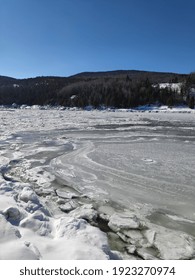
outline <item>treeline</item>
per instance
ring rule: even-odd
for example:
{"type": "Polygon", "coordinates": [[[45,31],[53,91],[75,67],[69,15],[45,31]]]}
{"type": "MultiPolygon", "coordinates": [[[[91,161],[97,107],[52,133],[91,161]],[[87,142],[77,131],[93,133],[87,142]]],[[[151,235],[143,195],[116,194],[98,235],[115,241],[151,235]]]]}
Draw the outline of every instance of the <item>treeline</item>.
{"type": "Polygon", "coordinates": [[[75,83],[63,88],[58,94],[58,100],[61,105],[68,106],[84,107],[90,105],[94,107],[98,107],[102,105],[108,107],[112,107],[125,108],[134,107],[140,105],[156,103],[163,104],[170,106],[184,102],[184,93],[182,89],[180,93],[170,87],[162,88],[157,84],[155,85],[150,82],[148,78],[144,79],[146,80],[135,81],[126,76],[126,78],[106,78],[95,80],[91,80],[80,82],[75,83]]]}
{"type": "Polygon", "coordinates": [[[40,77],[29,79],[24,79],[20,80],[6,77],[0,77],[0,105],[10,105],[14,103],[20,105],[24,104],[31,105],[60,105],[74,107],[79,107],[92,106],[96,108],[101,106],[123,108],[127,108],[134,107],[139,105],[152,104],[156,103],[171,106],[179,104],[187,104],[193,108],[194,104],[193,96],[189,90],[195,85],[195,74],[185,75],[178,74],[135,71],[113,71],[115,72],[82,73],[68,78],[54,77],[40,77]],[[160,86],[159,83],[179,83],[182,85],[179,89],[170,86],[164,87],[160,86]]]}
{"type": "MultiPolygon", "coordinates": [[[[0,105],[10,105],[14,103],[20,105],[24,104],[29,105],[35,105],[33,104],[42,105],[48,104],[52,105],[56,104],[57,100],[57,95],[58,91],[64,87],[67,83],[66,78],[52,77],[37,77],[39,78],[21,79],[23,80],[16,79],[12,79],[8,80],[3,85],[0,77],[0,105]]],[[[2,80],[5,80],[4,76],[2,80]]]]}

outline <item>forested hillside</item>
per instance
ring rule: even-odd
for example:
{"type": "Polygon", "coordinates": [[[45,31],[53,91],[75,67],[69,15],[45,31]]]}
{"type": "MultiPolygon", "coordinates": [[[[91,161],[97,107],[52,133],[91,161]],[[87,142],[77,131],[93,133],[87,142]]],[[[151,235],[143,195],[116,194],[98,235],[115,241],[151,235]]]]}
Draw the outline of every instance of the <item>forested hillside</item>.
{"type": "Polygon", "coordinates": [[[130,71],[91,72],[82,73],[69,77],[40,77],[25,79],[17,79],[0,76],[0,105],[10,105],[14,103],[20,105],[24,104],[31,105],[56,105],[84,107],[89,105],[96,107],[105,106],[123,108],[134,107],[139,105],[156,103],[171,106],[178,104],[189,104],[192,108],[194,103],[193,96],[190,95],[190,90],[195,84],[195,74],[191,74],[187,75],[183,74],[136,71],[130,71]]]}

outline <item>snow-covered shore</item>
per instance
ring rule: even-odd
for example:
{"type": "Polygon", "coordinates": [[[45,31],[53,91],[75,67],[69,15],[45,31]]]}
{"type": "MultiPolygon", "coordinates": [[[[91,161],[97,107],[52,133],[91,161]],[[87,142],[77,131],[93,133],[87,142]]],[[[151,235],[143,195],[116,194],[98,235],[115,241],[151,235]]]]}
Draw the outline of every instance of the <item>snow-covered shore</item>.
{"type": "Polygon", "coordinates": [[[185,105],[169,106],[165,105],[151,104],[141,105],[136,107],[128,108],[122,109],[124,108],[118,108],[102,106],[95,108],[92,106],[87,106],[83,108],[75,107],[54,106],[46,105],[40,106],[42,105],[34,105],[30,106],[26,105],[18,105],[14,103],[15,104],[13,104],[9,106],[0,105],[0,109],[3,110],[13,110],[17,109],[26,110],[51,110],[51,111],[55,110],[64,111],[64,110],[71,111],[94,111],[115,112],[134,112],[132,113],[139,112],[154,112],[175,113],[195,113],[195,109],[192,109],[185,105]]]}
{"type": "Polygon", "coordinates": [[[195,146],[195,119],[194,110],[180,114],[183,110],[175,110],[173,114],[164,108],[156,114],[156,110],[136,111],[119,110],[115,111],[43,110],[36,108],[32,110],[22,109],[4,109],[0,110],[0,141],[1,145],[0,160],[0,259],[119,259],[123,258],[136,259],[193,259],[195,252],[195,211],[194,204],[195,192],[193,166],[193,158],[195,146]]]}

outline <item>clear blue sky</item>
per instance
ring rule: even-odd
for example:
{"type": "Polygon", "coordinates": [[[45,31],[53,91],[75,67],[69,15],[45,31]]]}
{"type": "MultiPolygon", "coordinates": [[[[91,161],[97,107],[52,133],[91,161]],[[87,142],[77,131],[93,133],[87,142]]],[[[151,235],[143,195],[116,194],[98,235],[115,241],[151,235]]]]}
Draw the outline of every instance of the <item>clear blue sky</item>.
{"type": "Polygon", "coordinates": [[[195,0],[95,0],[0,0],[0,75],[10,76],[19,78],[49,75],[66,76],[85,71],[99,71],[127,69],[188,73],[195,70],[195,0]]]}

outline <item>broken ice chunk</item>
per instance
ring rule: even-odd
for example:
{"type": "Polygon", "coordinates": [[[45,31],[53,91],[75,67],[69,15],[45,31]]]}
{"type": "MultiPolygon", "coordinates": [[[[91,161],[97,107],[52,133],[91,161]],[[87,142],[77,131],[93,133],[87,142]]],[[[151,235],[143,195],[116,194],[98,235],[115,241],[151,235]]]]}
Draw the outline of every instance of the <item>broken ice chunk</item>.
{"type": "Polygon", "coordinates": [[[110,218],[108,225],[112,230],[116,232],[126,229],[139,229],[143,226],[142,225],[140,221],[137,217],[136,215],[129,213],[114,213],[110,218]]]}

